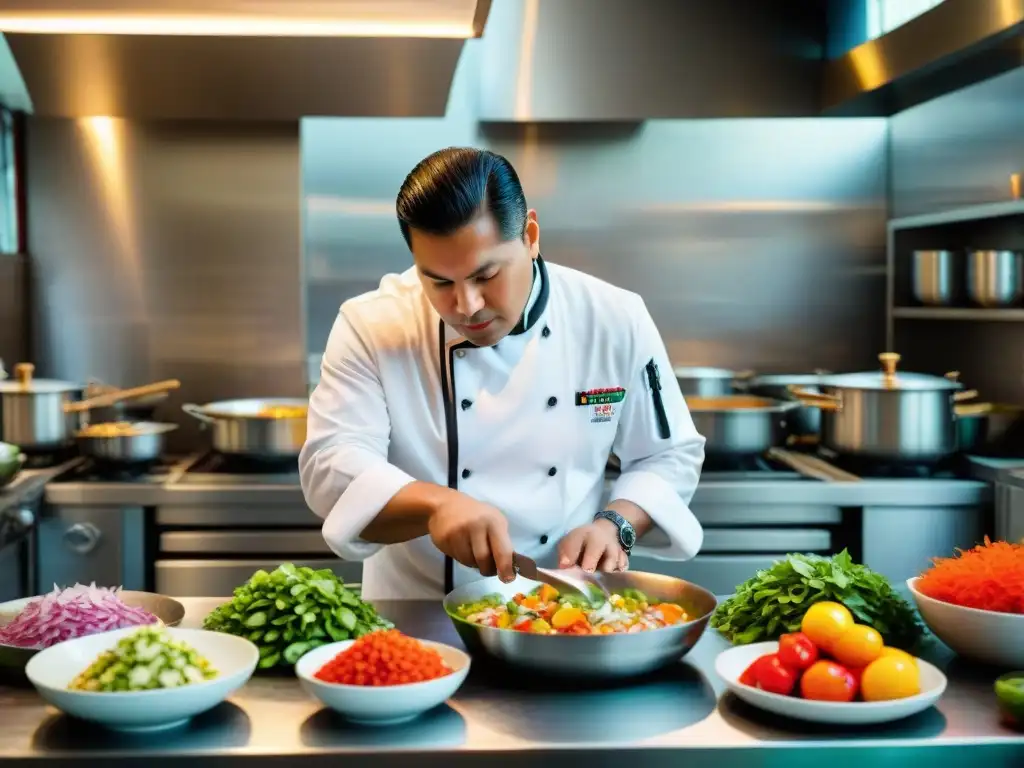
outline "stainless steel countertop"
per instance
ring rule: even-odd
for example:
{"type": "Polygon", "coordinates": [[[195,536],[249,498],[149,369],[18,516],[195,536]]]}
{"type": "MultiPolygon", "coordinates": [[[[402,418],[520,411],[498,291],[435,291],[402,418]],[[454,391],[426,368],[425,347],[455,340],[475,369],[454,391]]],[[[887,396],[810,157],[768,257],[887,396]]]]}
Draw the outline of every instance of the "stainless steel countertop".
{"type": "MultiPolygon", "coordinates": [[[[803,725],[762,714],[726,694],[713,669],[713,659],[728,644],[710,630],[681,664],[648,679],[619,687],[586,689],[576,683],[528,680],[476,664],[466,684],[449,703],[408,725],[377,729],[352,726],[323,709],[289,675],[257,676],[231,700],[176,731],[145,736],[118,735],[71,720],[47,708],[31,688],[0,686],[0,756],[12,765],[72,761],[77,765],[160,765],[222,766],[242,759],[247,765],[358,766],[533,766],[546,759],[596,766],[663,766],[675,758],[690,768],[754,765],[763,768],[859,764],[869,761],[876,768],[920,760],[935,768],[985,761],[986,768],[1024,764],[1024,736],[999,726],[992,686],[997,671],[978,669],[954,658],[942,645],[927,656],[946,670],[950,685],[937,707],[910,719],[886,726],[843,729],[803,725]]],[[[419,601],[379,602],[378,608],[408,634],[462,645],[438,603],[419,601]]],[[[220,598],[182,599],[188,611],[183,626],[197,626],[220,598]]]]}
{"type": "Polygon", "coordinates": [[[48,482],[74,465],[79,460],[75,459],[51,468],[22,470],[7,487],[0,488],[0,514],[18,505],[34,503],[43,493],[45,487],[48,482]]]}

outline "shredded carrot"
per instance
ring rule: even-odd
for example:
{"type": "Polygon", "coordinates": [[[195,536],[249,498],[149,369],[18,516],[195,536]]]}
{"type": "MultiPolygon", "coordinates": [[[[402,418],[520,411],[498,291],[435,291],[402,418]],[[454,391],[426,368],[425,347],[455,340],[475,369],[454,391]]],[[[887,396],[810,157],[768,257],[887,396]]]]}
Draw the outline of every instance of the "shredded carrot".
{"type": "Polygon", "coordinates": [[[966,551],[958,550],[958,556],[946,558],[934,558],[932,567],[922,574],[916,586],[921,593],[935,599],[964,607],[1007,613],[1024,614],[1024,545],[1002,541],[992,542],[986,537],[984,543],[966,551]]]}

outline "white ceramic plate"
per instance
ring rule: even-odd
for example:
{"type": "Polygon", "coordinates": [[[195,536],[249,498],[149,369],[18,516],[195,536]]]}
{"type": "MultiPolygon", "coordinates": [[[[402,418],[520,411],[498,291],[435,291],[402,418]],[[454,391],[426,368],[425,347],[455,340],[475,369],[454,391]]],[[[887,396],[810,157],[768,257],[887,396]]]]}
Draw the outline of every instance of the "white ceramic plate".
{"type": "Polygon", "coordinates": [[[470,657],[462,651],[447,645],[430,641],[419,640],[424,646],[435,649],[453,670],[451,674],[429,681],[392,686],[372,687],[325,683],[313,677],[321,667],[356,641],[348,640],[319,647],[301,657],[294,669],[303,688],[328,707],[354,722],[377,725],[390,725],[409,721],[446,701],[462,685],[470,669],[470,657]]]}
{"type": "Polygon", "coordinates": [[[139,628],[129,628],[69,640],[40,651],[30,659],[25,669],[26,676],[45,700],[64,713],[117,730],[130,731],[148,731],[174,727],[218,705],[249,680],[258,662],[258,648],[246,639],[222,633],[193,629],[171,628],[167,630],[174,639],[185,642],[210,661],[219,674],[215,679],[174,688],[135,692],[84,692],[67,690],[67,686],[103,652],[112,649],[121,638],[136,632],[139,628]]]}
{"type": "Polygon", "coordinates": [[[777,652],[778,642],[773,641],[734,647],[719,654],[715,663],[716,672],[724,681],[731,692],[750,705],[778,715],[811,722],[841,725],[861,725],[891,722],[919,713],[934,705],[944,692],[947,684],[946,676],[931,663],[918,659],[922,692],[915,696],[887,702],[822,702],[770,693],[739,682],[739,676],[761,655],[777,652]]]}
{"type": "Polygon", "coordinates": [[[1024,669],[1024,615],[1012,614],[963,607],[931,598],[916,590],[917,578],[912,578],[906,581],[922,619],[936,637],[963,658],[1011,669],[1024,669]]]}

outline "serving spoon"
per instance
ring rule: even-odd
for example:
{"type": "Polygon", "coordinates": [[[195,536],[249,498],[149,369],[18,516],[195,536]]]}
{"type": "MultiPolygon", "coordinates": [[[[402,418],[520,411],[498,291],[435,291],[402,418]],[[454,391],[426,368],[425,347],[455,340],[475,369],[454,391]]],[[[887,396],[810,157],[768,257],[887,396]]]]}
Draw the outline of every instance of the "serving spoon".
{"type": "Polygon", "coordinates": [[[524,555],[513,553],[513,566],[517,574],[529,579],[550,585],[564,592],[567,591],[582,594],[590,603],[592,599],[591,586],[596,586],[603,595],[606,601],[610,598],[610,593],[601,581],[594,575],[577,566],[563,569],[550,569],[538,567],[535,561],[524,555]]]}

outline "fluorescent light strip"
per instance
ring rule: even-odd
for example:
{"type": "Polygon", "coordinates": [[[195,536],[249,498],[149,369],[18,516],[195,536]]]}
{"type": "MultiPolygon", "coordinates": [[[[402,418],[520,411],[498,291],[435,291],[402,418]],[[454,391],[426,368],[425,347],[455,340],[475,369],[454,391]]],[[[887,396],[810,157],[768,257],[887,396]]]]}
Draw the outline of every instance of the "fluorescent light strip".
{"type": "Polygon", "coordinates": [[[474,32],[471,24],[412,22],[294,18],[270,19],[249,19],[225,16],[164,16],[160,15],[72,16],[4,16],[0,11],[0,32],[38,34],[108,34],[131,35],[305,37],[362,37],[471,38],[474,32]]]}

